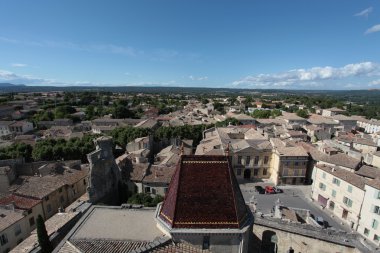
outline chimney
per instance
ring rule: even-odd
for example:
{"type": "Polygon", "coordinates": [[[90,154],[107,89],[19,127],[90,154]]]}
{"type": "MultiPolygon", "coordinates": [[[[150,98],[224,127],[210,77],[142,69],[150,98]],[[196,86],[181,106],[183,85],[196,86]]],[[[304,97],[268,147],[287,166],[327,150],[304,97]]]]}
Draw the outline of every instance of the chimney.
{"type": "Polygon", "coordinates": [[[180,150],[180,155],[183,156],[184,154],[184,146],[183,142],[182,142],[180,150]]]}

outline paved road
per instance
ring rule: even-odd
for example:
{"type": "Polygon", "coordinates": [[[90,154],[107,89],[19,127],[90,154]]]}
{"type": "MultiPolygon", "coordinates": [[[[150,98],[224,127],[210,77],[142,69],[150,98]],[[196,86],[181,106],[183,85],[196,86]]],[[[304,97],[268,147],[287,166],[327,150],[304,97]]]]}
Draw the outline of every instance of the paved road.
{"type": "Polygon", "coordinates": [[[281,187],[284,191],[284,193],[276,194],[259,194],[255,191],[254,186],[259,185],[263,186],[272,184],[267,182],[253,183],[249,183],[245,182],[240,184],[241,189],[246,203],[256,203],[256,210],[264,214],[270,214],[273,207],[278,200],[284,205],[288,207],[293,207],[298,208],[307,209],[316,217],[321,216],[332,227],[337,230],[343,230],[351,233],[351,229],[346,225],[342,225],[338,219],[332,218],[328,212],[322,210],[320,206],[311,201],[310,196],[310,186],[287,186],[281,187]]]}

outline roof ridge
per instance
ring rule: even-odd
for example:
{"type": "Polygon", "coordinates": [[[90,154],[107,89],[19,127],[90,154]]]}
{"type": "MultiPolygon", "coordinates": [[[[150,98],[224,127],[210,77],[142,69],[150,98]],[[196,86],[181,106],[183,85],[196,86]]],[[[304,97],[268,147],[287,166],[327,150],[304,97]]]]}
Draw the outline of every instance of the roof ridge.
{"type": "MultiPolygon", "coordinates": [[[[177,212],[178,198],[178,193],[180,188],[180,184],[178,183],[177,188],[177,189],[175,197],[175,203],[173,216],[172,227],[174,226],[174,222],[176,217],[177,212]]],[[[181,167],[183,166],[181,166],[183,159],[183,155],[181,155],[180,158],[179,163],[176,165],[179,167],[178,170],[178,181],[179,183],[180,182],[181,172],[181,167]]]]}
{"type": "Polygon", "coordinates": [[[235,194],[233,181],[232,174],[233,173],[232,169],[230,165],[230,158],[231,157],[227,156],[227,162],[229,170],[228,170],[230,182],[231,188],[232,193],[233,197],[234,206],[236,219],[237,219],[236,221],[239,227],[240,227],[239,220],[238,210],[237,207],[236,198],[235,194]]]}

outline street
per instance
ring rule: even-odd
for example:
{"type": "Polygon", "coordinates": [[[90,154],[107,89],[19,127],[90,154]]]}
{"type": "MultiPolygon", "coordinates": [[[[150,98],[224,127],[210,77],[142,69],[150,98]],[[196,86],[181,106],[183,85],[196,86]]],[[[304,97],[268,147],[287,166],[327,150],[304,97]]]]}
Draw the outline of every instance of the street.
{"type": "Polygon", "coordinates": [[[276,201],[278,201],[285,206],[304,209],[308,209],[315,217],[321,216],[328,224],[328,226],[333,228],[337,230],[342,230],[348,232],[352,231],[348,225],[342,225],[339,220],[330,216],[331,214],[321,209],[321,207],[313,202],[310,198],[310,186],[303,186],[305,185],[298,186],[292,185],[279,187],[285,192],[277,194],[260,194],[256,192],[254,186],[259,185],[264,187],[268,185],[274,185],[268,182],[262,183],[264,182],[256,183],[248,182],[244,182],[239,184],[244,198],[247,204],[250,203],[256,203],[256,211],[264,214],[270,214],[272,209],[275,205],[276,201]]]}

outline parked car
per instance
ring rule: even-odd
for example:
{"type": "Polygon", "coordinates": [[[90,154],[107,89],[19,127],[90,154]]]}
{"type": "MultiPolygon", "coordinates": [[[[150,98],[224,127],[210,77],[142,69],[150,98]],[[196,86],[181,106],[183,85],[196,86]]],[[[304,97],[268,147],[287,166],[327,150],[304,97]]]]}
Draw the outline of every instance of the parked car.
{"type": "Polygon", "coordinates": [[[260,194],[265,194],[265,189],[261,186],[255,186],[255,190],[260,194]]]}
{"type": "Polygon", "coordinates": [[[274,187],[270,186],[266,186],[265,189],[265,194],[276,194],[275,189],[274,191],[274,187]]]}
{"type": "Polygon", "coordinates": [[[276,193],[283,193],[283,190],[277,187],[273,187],[273,188],[276,193]]]}

